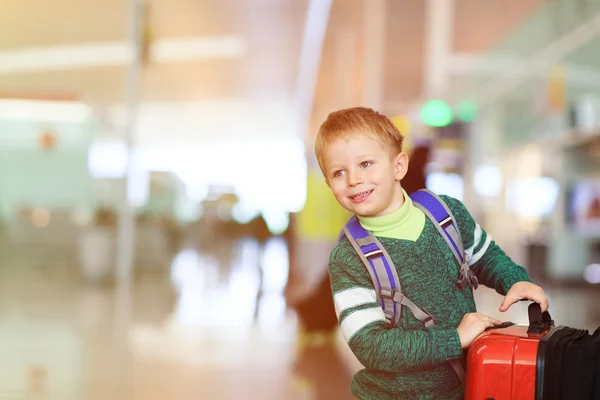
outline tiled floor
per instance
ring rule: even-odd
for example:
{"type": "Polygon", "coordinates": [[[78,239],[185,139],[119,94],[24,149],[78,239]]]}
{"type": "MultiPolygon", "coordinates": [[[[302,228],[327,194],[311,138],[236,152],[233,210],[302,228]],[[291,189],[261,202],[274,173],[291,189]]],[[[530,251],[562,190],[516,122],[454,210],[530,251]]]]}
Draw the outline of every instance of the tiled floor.
{"type": "MultiPolygon", "coordinates": [[[[4,251],[0,257],[0,400],[69,400],[240,399],[341,400],[351,398],[348,386],[352,370],[359,367],[343,343],[338,340],[337,345],[299,348],[297,338],[297,317],[286,305],[283,292],[288,276],[288,255],[285,241],[275,238],[262,249],[254,240],[246,240],[221,250],[219,254],[200,254],[191,248],[181,252],[166,269],[140,269],[130,287],[83,284],[77,265],[63,251],[50,256],[42,252],[4,251]]],[[[592,329],[600,324],[600,289],[565,289],[547,288],[552,300],[552,312],[556,323],[592,329]]],[[[496,311],[502,298],[485,288],[477,291],[480,311],[514,322],[526,322],[526,303],[518,304],[505,315],[496,311]]]]}

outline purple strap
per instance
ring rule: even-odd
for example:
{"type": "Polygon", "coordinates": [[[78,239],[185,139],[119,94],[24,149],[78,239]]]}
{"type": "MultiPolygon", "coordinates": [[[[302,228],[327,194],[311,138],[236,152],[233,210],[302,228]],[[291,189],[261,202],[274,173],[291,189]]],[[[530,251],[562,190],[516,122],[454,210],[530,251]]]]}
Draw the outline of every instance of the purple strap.
{"type": "MultiPolygon", "coordinates": [[[[364,262],[368,265],[370,275],[374,285],[378,285],[376,287],[381,306],[385,310],[387,309],[385,303],[386,299],[380,296],[383,287],[396,290],[400,287],[393,270],[393,263],[391,266],[386,257],[383,250],[378,246],[377,241],[367,240],[363,241],[372,243],[360,244],[361,239],[372,238],[367,231],[360,223],[354,215],[346,225],[346,228],[355,243],[353,246],[357,246],[360,252],[364,262]],[[374,265],[380,260],[386,272],[383,272],[374,265]],[[386,276],[380,276],[382,272],[386,276]],[[386,283],[382,286],[382,281],[386,283]]],[[[393,325],[397,322],[398,305],[392,301],[392,309],[393,315],[390,316],[393,325]]]]}
{"type": "MultiPolygon", "coordinates": [[[[367,238],[369,234],[361,225],[356,216],[353,216],[346,225],[350,233],[355,240],[367,238]]],[[[394,276],[392,269],[383,253],[381,253],[376,257],[380,257],[385,268],[387,279],[390,284],[390,288],[394,290],[397,289],[398,285],[394,276]]],[[[381,250],[376,243],[371,243],[360,247],[361,251],[365,255],[372,251],[381,250]]],[[[382,288],[380,279],[378,275],[372,259],[368,259],[370,267],[376,279],[378,287],[378,293],[382,288]]],[[[396,311],[396,305],[394,302],[394,314],[396,311]]],[[[382,306],[384,300],[382,298],[382,306]]]]}
{"type": "Polygon", "coordinates": [[[459,228],[454,225],[454,222],[445,207],[440,203],[436,197],[424,190],[420,190],[411,194],[410,196],[413,201],[420,204],[425,207],[441,227],[455,250],[455,253],[458,257],[461,264],[464,262],[464,256],[462,250],[459,248],[454,239],[448,232],[446,228],[451,225],[457,232],[459,228]]]}
{"type": "Polygon", "coordinates": [[[415,202],[421,204],[428,209],[434,218],[439,222],[443,221],[449,216],[443,205],[438,202],[436,198],[429,193],[425,191],[419,190],[410,195],[410,198],[415,202]]]}

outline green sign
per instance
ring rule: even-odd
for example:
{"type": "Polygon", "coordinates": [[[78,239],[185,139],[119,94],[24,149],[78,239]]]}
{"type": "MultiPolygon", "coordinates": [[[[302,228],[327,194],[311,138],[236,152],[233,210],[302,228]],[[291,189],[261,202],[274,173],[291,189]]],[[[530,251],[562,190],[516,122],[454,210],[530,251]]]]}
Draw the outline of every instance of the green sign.
{"type": "Polygon", "coordinates": [[[440,100],[431,100],[424,105],[421,110],[420,116],[423,123],[430,126],[437,127],[442,127],[450,125],[453,121],[453,114],[452,110],[449,105],[444,102],[440,100]]]}

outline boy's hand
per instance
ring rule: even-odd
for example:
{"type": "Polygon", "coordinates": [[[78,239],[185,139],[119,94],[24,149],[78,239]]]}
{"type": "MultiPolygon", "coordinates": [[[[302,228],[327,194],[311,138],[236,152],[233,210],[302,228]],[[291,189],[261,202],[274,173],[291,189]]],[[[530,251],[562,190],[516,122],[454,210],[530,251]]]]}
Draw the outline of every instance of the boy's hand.
{"type": "Polygon", "coordinates": [[[463,349],[468,348],[478,335],[484,332],[486,328],[492,327],[496,325],[499,325],[503,322],[479,313],[469,313],[464,315],[457,329],[462,347],[463,349]]]}
{"type": "Polygon", "coordinates": [[[548,311],[549,302],[542,288],[530,282],[517,282],[509,289],[499,309],[502,312],[507,311],[512,304],[524,299],[530,300],[540,304],[542,312],[548,311]]]}

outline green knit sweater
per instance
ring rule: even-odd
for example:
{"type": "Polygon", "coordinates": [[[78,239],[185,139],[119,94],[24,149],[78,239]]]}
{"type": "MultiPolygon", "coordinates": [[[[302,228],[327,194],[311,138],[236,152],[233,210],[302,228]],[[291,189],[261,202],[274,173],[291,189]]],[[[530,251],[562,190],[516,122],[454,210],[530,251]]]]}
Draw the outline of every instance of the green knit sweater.
{"type": "MultiPolygon", "coordinates": [[[[431,313],[436,321],[435,329],[427,329],[403,306],[398,326],[390,328],[376,299],[376,294],[368,272],[348,240],[344,238],[331,253],[329,268],[336,310],[342,332],[352,351],[365,368],[352,378],[352,394],[360,399],[462,399],[463,391],[460,382],[447,361],[464,356],[456,329],[465,314],[477,311],[471,290],[461,291],[456,284],[459,268],[450,249],[428,217],[417,241],[377,236],[390,255],[397,270],[403,293],[417,305],[431,313]]],[[[456,218],[470,265],[482,285],[494,288],[503,296],[515,282],[530,281],[524,268],[515,264],[474,220],[461,202],[448,196],[441,196],[456,218]]],[[[407,201],[409,207],[415,207],[407,201]]]]}

